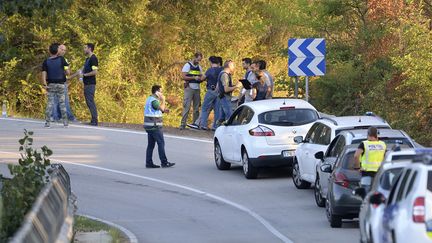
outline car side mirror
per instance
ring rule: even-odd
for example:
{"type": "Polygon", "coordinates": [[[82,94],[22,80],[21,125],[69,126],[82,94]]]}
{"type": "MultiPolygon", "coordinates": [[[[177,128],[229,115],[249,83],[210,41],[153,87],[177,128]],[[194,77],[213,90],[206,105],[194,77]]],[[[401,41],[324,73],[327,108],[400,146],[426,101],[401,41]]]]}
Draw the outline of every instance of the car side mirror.
{"type": "Polygon", "coordinates": [[[357,188],[353,190],[353,194],[362,198],[363,199],[365,198],[366,194],[366,189],[362,187],[358,187],[360,188],[357,188]]]}
{"type": "Polygon", "coordinates": [[[294,142],[298,144],[303,142],[303,136],[298,136],[294,137],[294,142]]]}
{"type": "Polygon", "coordinates": [[[223,126],[228,126],[228,124],[229,126],[228,121],[225,121],[223,122],[222,123],[223,126]]]}
{"type": "Polygon", "coordinates": [[[329,164],[324,164],[320,166],[321,171],[325,173],[331,173],[332,171],[332,166],[329,164]]]}
{"type": "Polygon", "coordinates": [[[322,151],[318,151],[320,152],[315,153],[315,158],[323,161],[324,159],[324,152],[322,151]]]}
{"type": "Polygon", "coordinates": [[[385,203],[386,200],[384,196],[380,193],[376,193],[372,195],[371,195],[369,199],[370,204],[378,206],[379,205],[385,203]]]}

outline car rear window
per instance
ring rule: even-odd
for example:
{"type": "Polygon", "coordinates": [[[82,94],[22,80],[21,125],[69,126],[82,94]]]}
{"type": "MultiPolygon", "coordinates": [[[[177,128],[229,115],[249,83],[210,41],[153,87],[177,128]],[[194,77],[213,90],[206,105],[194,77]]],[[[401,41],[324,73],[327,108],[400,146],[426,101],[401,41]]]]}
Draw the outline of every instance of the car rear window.
{"type": "Polygon", "coordinates": [[[431,192],[432,192],[432,170],[428,171],[428,175],[427,186],[427,190],[431,192]]]}
{"type": "MultiPolygon", "coordinates": [[[[400,146],[412,148],[413,146],[410,141],[406,138],[403,137],[399,138],[380,137],[379,139],[380,141],[384,141],[387,145],[388,149],[389,147],[389,145],[400,145],[400,146]]],[[[359,144],[367,139],[357,139],[352,141],[352,144],[359,144]]]]}
{"type": "Polygon", "coordinates": [[[386,171],[381,175],[380,180],[380,185],[383,189],[388,190],[392,189],[391,188],[391,187],[402,171],[402,168],[394,168],[386,171]]]}
{"type": "Polygon", "coordinates": [[[344,156],[341,163],[342,163],[342,168],[345,169],[350,170],[354,170],[355,166],[355,161],[354,157],[355,151],[350,151],[344,156]]]}
{"type": "Polygon", "coordinates": [[[316,121],[318,118],[317,112],[313,110],[309,109],[285,109],[283,110],[278,110],[270,111],[262,113],[258,116],[259,123],[264,124],[278,126],[298,126],[307,124],[316,121]]]}

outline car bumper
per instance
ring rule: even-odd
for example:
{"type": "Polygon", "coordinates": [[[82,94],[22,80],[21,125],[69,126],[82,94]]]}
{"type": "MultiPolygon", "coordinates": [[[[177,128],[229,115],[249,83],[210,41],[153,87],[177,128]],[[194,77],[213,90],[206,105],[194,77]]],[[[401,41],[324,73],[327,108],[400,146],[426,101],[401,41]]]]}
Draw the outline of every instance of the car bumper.
{"type": "Polygon", "coordinates": [[[358,215],[360,211],[361,203],[362,203],[361,199],[356,196],[355,197],[352,193],[352,189],[339,186],[340,185],[334,185],[333,190],[333,203],[332,201],[333,210],[334,214],[340,215],[347,218],[353,218],[358,217],[358,215]]]}
{"type": "Polygon", "coordinates": [[[258,168],[269,167],[274,167],[291,166],[293,161],[293,157],[284,157],[280,154],[281,155],[271,155],[261,156],[257,158],[251,158],[249,159],[253,166],[258,168]]]}

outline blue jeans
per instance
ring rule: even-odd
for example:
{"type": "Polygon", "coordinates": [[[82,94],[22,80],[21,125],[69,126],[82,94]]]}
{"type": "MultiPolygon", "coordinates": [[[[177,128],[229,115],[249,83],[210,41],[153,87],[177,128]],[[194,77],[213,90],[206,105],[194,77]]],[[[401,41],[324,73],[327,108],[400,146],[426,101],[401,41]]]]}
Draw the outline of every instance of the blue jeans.
{"type": "Polygon", "coordinates": [[[232,114],[232,107],[231,100],[228,98],[224,96],[223,98],[218,98],[218,103],[217,105],[219,110],[217,120],[218,118],[218,121],[222,122],[229,119],[232,114]]]}
{"type": "Polygon", "coordinates": [[[216,111],[216,105],[218,97],[218,96],[217,92],[212,90],[208,90],[205,95],[203,104],[202,105],[201,117],[200,126],[203,127],[207,127],[208,119],[210,113],[212,109],[215,109],[214,114],[216,115],[215,116],[212,128],[216,128],[216,116],[217,111],[216,111]]]}
{"type": "Polygon", "coordinates": [[[153,152],[156,142],[158,146],[158,150],[160,161],[161,159],[161,164],[166,164],[168,161],[165,152],[165,144],[162,130],[160,129],[157,129],[153,130],[146,130],[146,131],[148,135],[148,144],[146,152],[146,164],[147,166],[152,165],[154,164],[152,159],[153,157],[153,152]]]}
{"type": "MultiPolygon", "coordinates": [[[[71,110],[69,102],[68,92],[68,88],[66,84],[65,85],[65,103],[67,115],[69,121],[73,121],[76,120],[76,119],[71,110]]],[[[52,112],[52,116],[55,121],[56,119],[56,121],[61,119],[61,114],[59,101],[57,97],[55,97],[54,102],[54,104],[52,112]]]]}

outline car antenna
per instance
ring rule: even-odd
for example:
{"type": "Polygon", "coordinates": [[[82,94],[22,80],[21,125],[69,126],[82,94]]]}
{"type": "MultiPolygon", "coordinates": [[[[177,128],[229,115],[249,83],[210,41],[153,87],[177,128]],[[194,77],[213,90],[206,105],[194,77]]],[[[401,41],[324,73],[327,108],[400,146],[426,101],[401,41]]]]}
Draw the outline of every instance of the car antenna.
{"type": "Polygon", "coordinates": [[[286,105],[286,99],[284,98],[283,106],[284,105],[286,105]]]}
{"type": "Polygon", "coordinates": [[[358,122],[360,122],[361,124],[362,121],[360,116],[358,122]]]}

